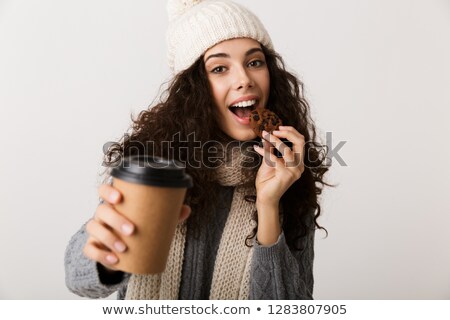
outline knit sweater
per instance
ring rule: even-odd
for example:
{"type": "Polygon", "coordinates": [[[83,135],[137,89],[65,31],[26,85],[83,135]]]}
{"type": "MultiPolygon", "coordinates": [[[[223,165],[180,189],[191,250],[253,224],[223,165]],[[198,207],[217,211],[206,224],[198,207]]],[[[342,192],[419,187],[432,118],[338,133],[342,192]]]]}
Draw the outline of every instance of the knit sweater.
{"type": "MultiPolygon", "coordinates": [[[[313,285],[314,233],[310,233],[304,240],[304,249],[300,251],[292,250],[288,248],[283,232],[276,243],[270,246],[262,246],[255,241],[250,277],[250,292],[249,299],[312,299],[313,285]]],[[[221,201],[215,212],[216,222],[202,230],[198,238],[194,237],[188,224],[179,299],[208,299],[216,255],[221,237],[230,208],[234,187],[221,187],[221,201]]],[[[70,291],[80,296],[94,298],[101,298],[106,297],[117,291],[117,299],[124,299],[130,274],[119,272],[112,274],[107,273],[102,266],[84,256],[82,251],[88,237],[84,224],[81,229],[73,236],[67,247],[65,255],[66,284],[70,291]]]]}

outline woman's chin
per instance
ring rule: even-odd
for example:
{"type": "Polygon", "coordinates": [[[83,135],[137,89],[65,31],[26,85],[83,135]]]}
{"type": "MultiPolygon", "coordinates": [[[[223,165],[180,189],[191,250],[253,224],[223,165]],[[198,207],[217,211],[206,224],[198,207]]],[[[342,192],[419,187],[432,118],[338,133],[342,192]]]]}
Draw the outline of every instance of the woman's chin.
{"type": "Polygon", "coordinates": [[[251,129],[250,132],[237,132],[227,133],[227,135],[231,137],[233,140],[242,141],[246,141],[253,140],[257,138],[257,136],[251,129]]]}
{"type": "Polygon", "coordinates": [[[256,139],[257,137],[256,133],[249,127],[251,126],[246,126],[246,129],[241,126],[227,125],[228,126],[223,126],[221,127],[221,131],[227,135],[230,139],[240,141],[247,141],[256,139]]]}

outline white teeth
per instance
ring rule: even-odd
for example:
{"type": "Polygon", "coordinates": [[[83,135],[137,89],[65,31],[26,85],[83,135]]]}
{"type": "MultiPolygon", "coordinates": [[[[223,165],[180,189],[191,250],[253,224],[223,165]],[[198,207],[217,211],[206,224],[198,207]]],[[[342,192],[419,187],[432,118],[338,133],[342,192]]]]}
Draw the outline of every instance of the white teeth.
{"type": "Polygon", "coordinates": [[[242,101],[232,106],[235,107],[247,107],[255,104],[256,102],[256,100],[250,100],[246,101],[242,101]]]}

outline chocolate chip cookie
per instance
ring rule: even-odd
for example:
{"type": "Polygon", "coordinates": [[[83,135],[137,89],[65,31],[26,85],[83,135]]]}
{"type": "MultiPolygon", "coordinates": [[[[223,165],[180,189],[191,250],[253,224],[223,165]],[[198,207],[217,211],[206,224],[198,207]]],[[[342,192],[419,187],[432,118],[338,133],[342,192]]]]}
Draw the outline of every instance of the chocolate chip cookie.
{"type": "Polygon", "coordinates": [[[281,119],[273,112],[267,109],[258,108],[250,112],[250,125],[252,129],[258,136],[262,138],[262,134],[263,130],[264,130],[270,133],[278,128],[282,123],[281,119]]]}

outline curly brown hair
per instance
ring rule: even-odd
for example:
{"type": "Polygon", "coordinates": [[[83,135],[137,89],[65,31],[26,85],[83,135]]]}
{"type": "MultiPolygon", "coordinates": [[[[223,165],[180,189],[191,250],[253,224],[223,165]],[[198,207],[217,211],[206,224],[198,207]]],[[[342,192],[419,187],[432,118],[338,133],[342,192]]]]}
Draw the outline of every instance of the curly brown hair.
{"type": "MultiPolygon", "coordinates": [[[[169,83],[156,105],[141,112],[132,122],[131,133],[126,135],[105,153],[104,165],[111,167],[117,164],[123,157],[138,154],[149,154],[177,160],[185,164],[187,173],[192,176],[195,187],[188,190],[185,202],[193,208],[189,223],[195,234],[213,218],[213,209],[217,203],[220,187],[215,180],[214,168],[217,163],[210,160],[218,158],[213,148],[199,148],[199,144],[206,146],[215,142],[226,143],[231,142],[231,138],[221,131],[218,123],[219,115],[214,103],[202,55],[192,66],[176,75],[169,83]]],[[[303,83],[294,75],[286,70],[283,60],[276,52],[261,45],[264,53],[270,76],[270,90],[267,108],[275,112],[282,120],[284,124],[293,126],[305,137],[305,170],[302,175],[286,192],[281,199],[281,207],[283,218],[282,227],[289,247],[301,250],[304,236],[316,228],[325,229],[316,222],[322,210],[318,200],[324,185],[331,186],[323,181],[323,175],[329,169],[323,165],[326,155],[322,145],[318,143],[315,126],[310,114],[309,106],[303,95],[303,83]]],[[[243,168],[247,176],[255,177],[261,160],[257,152],[246,154],[255,159],[251,168],[243,168]]],[[[246,201],[255,201],[257,195],[247,195],[246,201]]],[[[256,235],[256,227],[252,235],[248,236],[247,241],[256,235]]],[[[257,139],[246,143],[255,144],[257,139]]],[[[256,211],[253,218],[257,221],[256,211]]]]}

